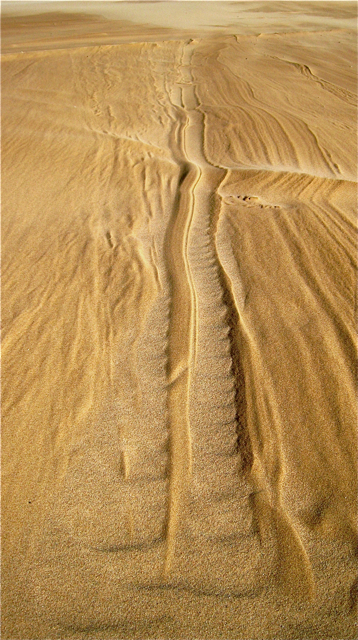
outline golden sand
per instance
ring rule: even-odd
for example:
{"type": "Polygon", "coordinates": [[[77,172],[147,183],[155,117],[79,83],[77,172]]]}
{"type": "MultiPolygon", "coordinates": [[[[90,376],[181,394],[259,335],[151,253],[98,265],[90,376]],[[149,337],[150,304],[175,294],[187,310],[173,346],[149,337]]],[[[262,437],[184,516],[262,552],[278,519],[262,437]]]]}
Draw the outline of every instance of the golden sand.
{"type": "Polygon", "coordinates": [[[90,639],[346,640],[356,637],[356,438],[355,339],[356,235],[356,3],[250,3],[191,3],[186,26],[184,2],[170,23],[167,3],[160,24],[148,4],[134,16],[63,13],[63,4],[47,15],[12,16],[10,8],[3,15],[2,112],[2,637],[9,640],[90,639]]]}

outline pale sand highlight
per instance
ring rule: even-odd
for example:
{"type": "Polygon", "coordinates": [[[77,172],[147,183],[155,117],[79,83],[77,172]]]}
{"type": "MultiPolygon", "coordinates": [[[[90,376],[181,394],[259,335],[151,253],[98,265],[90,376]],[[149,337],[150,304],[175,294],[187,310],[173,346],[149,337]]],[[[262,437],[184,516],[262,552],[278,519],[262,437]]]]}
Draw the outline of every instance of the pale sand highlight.
{"type": "Polygon", "coordinates": [[[356,637],[356,293],[356,41],[353,4],[301,3],[255,3],[236,5],[241,22],[214,29],[199,4],[192,30],[80,16],[24,18],[3,21],[2,115],[2,266],[3,362],[2,366],[3,570],[2,636],[9,639],[94,638],[346,639],[356,637]]]}

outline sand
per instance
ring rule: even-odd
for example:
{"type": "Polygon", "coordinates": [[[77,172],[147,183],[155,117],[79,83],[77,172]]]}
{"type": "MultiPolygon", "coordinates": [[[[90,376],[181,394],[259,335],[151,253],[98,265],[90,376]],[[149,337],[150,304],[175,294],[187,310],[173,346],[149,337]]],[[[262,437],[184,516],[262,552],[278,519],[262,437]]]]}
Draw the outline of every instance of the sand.
{"type": "Polygon", "coordinates": [[[2,44],[2,637],[11,640],[86,639],[308,640],[356,638],[357,557],[355,328],[356,296],[356,3],[312,2],[183,3],[137,4],[61,3],[20,9],[3,2],[2,44]]]}

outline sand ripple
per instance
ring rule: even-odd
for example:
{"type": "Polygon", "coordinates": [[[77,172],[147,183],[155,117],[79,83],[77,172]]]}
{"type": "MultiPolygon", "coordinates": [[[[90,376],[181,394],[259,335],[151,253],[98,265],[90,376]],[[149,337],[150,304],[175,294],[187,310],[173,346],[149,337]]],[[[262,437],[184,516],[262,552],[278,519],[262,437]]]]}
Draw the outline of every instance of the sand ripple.
{"type": "Polygon", "coordinates": [[[278,637],[303,638],[352,637],[355,600],[356,500],[355,297],[356,267],[356,211],[354,34],[343,29],[242,35],[232,34],[164,40],[163,32],[156,42],[77,47],[67,38],[67,48],[3,56],[3,524],[4,638],[278,637]]]}

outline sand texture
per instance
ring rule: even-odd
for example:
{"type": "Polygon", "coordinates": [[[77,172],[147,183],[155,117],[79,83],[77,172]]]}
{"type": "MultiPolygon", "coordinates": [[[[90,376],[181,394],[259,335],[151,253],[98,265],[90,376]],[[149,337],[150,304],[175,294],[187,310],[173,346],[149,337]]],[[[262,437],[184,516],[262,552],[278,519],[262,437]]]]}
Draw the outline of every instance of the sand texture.
{"type": "Polygon", "coordinates": [[[141,13],[110,16],[85,15],[56,6],[54,15],[3,16],[2,113],[2,638],[9,640],[91,639],[217,640],[344,640],[356,638],[357,563],[356,404],[356,64],[355,3],[192,3],[186,27],[184,2],[170,25],[168,3],[164,3],[162,24],[141,13]]]}

